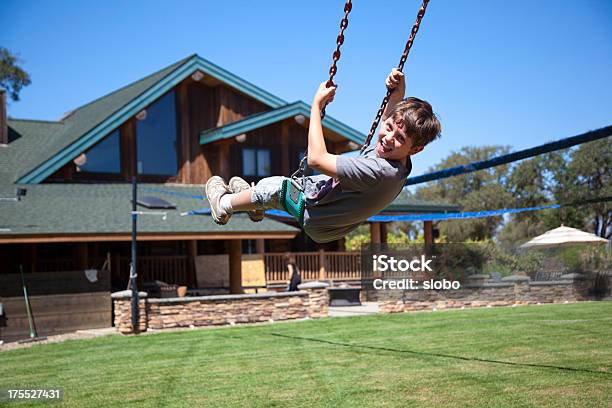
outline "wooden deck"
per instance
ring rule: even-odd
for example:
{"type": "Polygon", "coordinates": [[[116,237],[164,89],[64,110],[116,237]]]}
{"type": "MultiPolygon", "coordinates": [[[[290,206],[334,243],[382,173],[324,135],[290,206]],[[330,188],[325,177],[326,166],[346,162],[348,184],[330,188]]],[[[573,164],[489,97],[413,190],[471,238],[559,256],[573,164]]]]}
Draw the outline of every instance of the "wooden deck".
{"type": "MultiPolygon", "coordinates": [[[[361,279],[360,252],[331,252],[319,251],[317,252],[294,252],[290,254],[294,256],[303,281],[316,280],[325,280],[338,281],[357,280],[361,279]]],[[[285,259],[286,253],[265,253],[264,257],[266,272],[266,279],[268,284],[283,283],[288,282],[290,277],[285,264],[285,259]]]]}
{"type": "MultiPolygon", "coordinates": [[[[321,280],[342,281],[359,280],[361,276],[360,252],[333,252],[319,251],[317,252],[294,252],[290,254],[295,257],[303,281],[321,280]]],[[[189,278],[191,272],[190,257],[186,255],[175,255],[171,256],[138,256],[138,279],[140,283],[157,280],[172,284],[192,286],[192,282],[189,278]]],[[[286,252],[278,253],[264,253],[266,280],[268,284],[286,283],[290,279],[285,263],[286,252]]],[[[123,286],[123,280],[126,285],[129,273],[130,257],[111,257],[111,266],[113,286],[123,286]]],[[[77,269],[75,263],[72,259],[51,259],[37,263],[37,272],[51,272],[77,269]]],[[[92,265],[102,265],[103,259],[98,260],[92,260],[92,265]]]]}

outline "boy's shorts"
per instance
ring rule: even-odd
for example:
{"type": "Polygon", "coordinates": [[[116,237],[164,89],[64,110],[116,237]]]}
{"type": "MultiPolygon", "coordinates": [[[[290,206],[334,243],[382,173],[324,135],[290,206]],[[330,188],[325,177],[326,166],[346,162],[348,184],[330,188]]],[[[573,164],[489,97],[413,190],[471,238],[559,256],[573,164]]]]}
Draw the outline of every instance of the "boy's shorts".
{"type": "Polygon", "coordinates": [[[274,209],[285,210],[281,202],[280,204],[280,194],[283,182],[288,177],[280,176],[274,176],[270,177],[264,178],[257,183],[251,196],[251,202],[257,205],[257,209],[260,210],[274,209]]]}

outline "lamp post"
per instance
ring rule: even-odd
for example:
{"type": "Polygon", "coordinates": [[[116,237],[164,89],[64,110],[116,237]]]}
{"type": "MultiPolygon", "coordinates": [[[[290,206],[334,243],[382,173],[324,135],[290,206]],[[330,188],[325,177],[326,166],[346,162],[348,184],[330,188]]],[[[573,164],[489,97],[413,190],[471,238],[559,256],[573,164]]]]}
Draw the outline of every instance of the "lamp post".
{"type": "Polygon", "coordinates": [[[132,225],[131,248],[130,286],[132,291],[131,304],[131,315],[132,329],[135,333],[139,331],[139,298],[137,286],[137,219],[138,215],[137,210],[137,180],[135,174],[132,179],[132,225]]]}
{"type": "MultiPolygon", "coordinates": [[[[138,202],[137,197],[137,175],[132,177],[132,209],[131,213],[132,221],[131,250],[131,254],[130,277],[129,286],[132,291],[131,302],[131,317],[132,329],[134,333],[139,332],[139,297],[137,285],[137,220],[139,215],[157,215],[162,217],[162,221],[167,219],[167,212],[151,211],[137,211],[138,202]]],[[[143,200],[155,200],[153,204],[148,203],[148,208],[174,209],[176,207],[156,197],[142,197],[143,200]]],[[[147,206],[147,202],[143,205],[147,206]]]]}

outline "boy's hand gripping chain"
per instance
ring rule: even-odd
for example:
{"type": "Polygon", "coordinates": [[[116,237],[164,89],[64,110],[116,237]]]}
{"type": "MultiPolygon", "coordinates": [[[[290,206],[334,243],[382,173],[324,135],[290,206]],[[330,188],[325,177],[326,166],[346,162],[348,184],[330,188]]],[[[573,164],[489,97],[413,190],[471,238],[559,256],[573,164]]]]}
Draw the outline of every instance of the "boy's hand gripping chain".
{"type": "MultiPolygon", "coordinates": [[[[329,70],[329,74],[330,76],[326,84],[327,87],[335,86],[333,79],[337,71],[337,63],[342,55],[340,49],[344,41],[344,32],[349,23],[348,16],[352,9],[352,0],[347,0],[344,6],[344,15],[340,23],[340,31],[336,40],[336,48],[332,54],[333,62],[329,70]]],[[[302,180],[302,187],[304,180],[307,164],[307,151],[306,153],[300,162],[297,170],[291,175],[291,179],[297,179],[301,174],[302,180]]],[[[321,112],[321,121],[325,116],[325,106],[321,112]]]]}

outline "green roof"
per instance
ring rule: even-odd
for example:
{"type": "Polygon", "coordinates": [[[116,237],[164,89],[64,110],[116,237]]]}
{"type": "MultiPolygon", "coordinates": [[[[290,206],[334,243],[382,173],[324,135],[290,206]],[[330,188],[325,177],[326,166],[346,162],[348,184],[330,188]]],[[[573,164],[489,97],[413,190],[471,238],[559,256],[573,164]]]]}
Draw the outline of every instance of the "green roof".
{"type": "Polygon", "coordinates": [[[12,183],[23,174],[40,163],[46,156],[50,150],[54,150],[61,139],[64,126],[61,122],[38,121],[32,120],[22,120],[8,119],[9,133],[9,139],[10,143],[7,145],[0,145],[0,183],[12,183]]]}
{"type": "MultiPolygon", "coordinates": [[[[298,115],[310,118],[310,106],[302,101],[299,101],[294,103],[276,108],[272,110],[249,116],[241,120],[216,128],[207,130],[200,133],[200,144],[202,145],[216,141],[233,137],[286,119],[298,115]]],[[[354,129],[327,115],[322,122],[323,126],[335,132],[360,145],[365,141],[366,136],[354,129]]]]}
{"type": "MultiPolygon", "coordinates": [[[[36,185],[0,185],[0,197],[14,197],[16,187],[25,187],[28,193],[19,201],[0,201],[0,239],[23,236],[33,236],[47,234],[62,235],[113,234],[129,234],[131,230],[131,184],[40,184],[36,185]]],[[[166,210],[167,218],[163,221],[161,216],[151,215],[143,215],[138,217],[138,229],[140,233],[179,234],[202,234],[204,239],[206,234],[235,234],[239,233],[256,235],[265,233],[274,234],[282,233],[289,234],[300,232],[297,228],[267,218],[258,223],[251,222],[245,214],[236,214],[225,227],[217,225],[209,215],[180,216],[182,212],[198,209],[208,208],[208,201],[191,197],[202,195],[201,187],[157,184],[138,184],[138,196],[157,196],[177,206],[177,210],[166,210]]],[[[138,211],[164,211],[149,209],[139,206],[138,211]]]]}
{"type": "Polygon", "coordinates": [[[285,105],[285,101],[213,64],[197,55],[192,55],[138,81],[78,108],[58,122],[50,122],[60,125],[54,133],[44,132],[44,147],[26,147],[25,144],[35,144],[41,139],[28,133],[24,126],[20,126],[17,122],[33,123],[36,121],[20,120],[9,120],[11,132],[19,135],[22,140],[20,144],[16,146],[12,143],[0,149],[0,181],[33,184],[41,182],[55,171],[100,140],[197,70],[213,77],[247,95],[273,108],[285,105]],[[26,155],[29,157],[16,169],[12,165],[10,157],[26,155]]]}
{"type": "Polygon", "coordinates": [[[390,205],[383,210],[383,213],[436,213],[459,212],[461,208],[461,206],[444,203],[440,203],[423,201],[410,197],[405,196],[405,194],[400,194],[390,205]]]}

